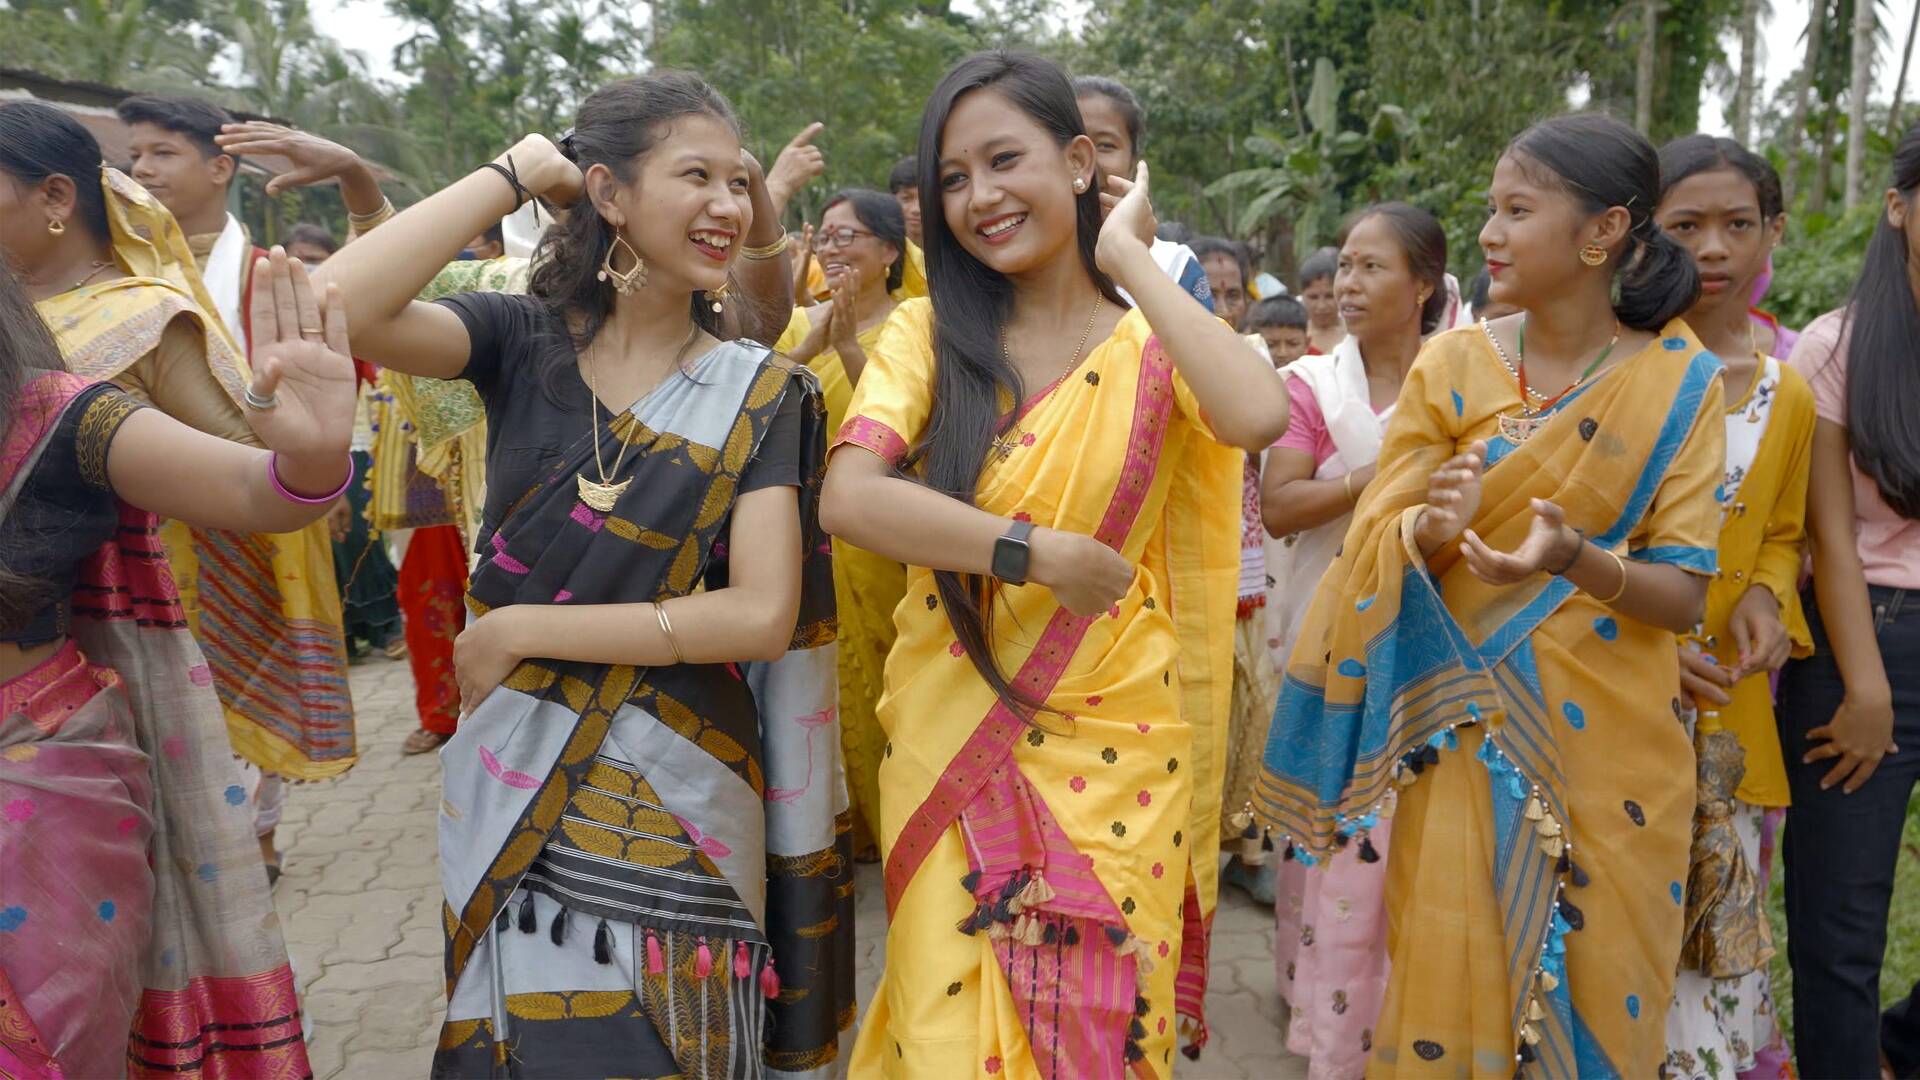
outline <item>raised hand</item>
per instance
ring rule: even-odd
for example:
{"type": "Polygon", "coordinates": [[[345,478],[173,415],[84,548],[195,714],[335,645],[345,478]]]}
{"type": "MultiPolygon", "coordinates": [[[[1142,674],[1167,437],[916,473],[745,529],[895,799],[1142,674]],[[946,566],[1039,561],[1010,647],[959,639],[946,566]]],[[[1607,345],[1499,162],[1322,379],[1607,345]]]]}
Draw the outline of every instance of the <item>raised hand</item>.
{"type": "Polygon", "coordinates": [[[337,476],[351,439],[357,393],[355,372],[349,349],[345,306],[337,285],[329,284],[323,297],[316,297],[303,264],[288,258],[283,248],[275,246],[268,257],[255,261],[251,307],[251,365],[254,377],[247,399],[246,418],[263,445],[282,456],[281,475],[298,491],[297,477],[301,474],[337,476]],[[254,406],[261,401],[274,403],[265,410],[254,406]]]}
{"type": "Polygon", "coordinates": [[[1477,439],[1466,451],[1446,461],[1430,475],[1426,508],[1420,517],[1415,538],[1428,554],[1461,535],[1476,515],[1480,501],[1486,442],[1477,439]]]}
{"type": "Polygon", "coordinates": [[[1135,177],[1131,180],[1116,176],[1106,177],[1106,190],[1099,195],[1105,217],[1096,243],[1096,264],[1110,274],[1116,274],[1119,268],[1119,256],[1125,245],[1136,242],[1147,247],[1152,246],[1158,226],[1149,197],[1149,168],[1143,160],[1137,167],[1135,177]]]}
{"type": "Polygon", "coordinates": [[[783,209],[796,193],[824,173],[826,164],[823,150],[811,144],[813,139],[824,129],[824,123],[814,122],[795,135],[777,156],[767,176],[767,187],[776,207],[783,209]]]}
{"type": "Polygon", "coordinates": [[[849,266],[842,272],[831,276],[832,294],[829,316],[830,334],[829,339],[831,346],[838,351],[857,346],[858,326],[859,318],[857,300],[860,283],[860,271],[849,266]]]}
{"type": "Polygon", "coordinates": [[[499,164],[511,166],[528,192],[557,207],[568,207],[579,198],[584,184],[583,172],[577,164],[569,160],[555,143],[545,135],[534,133],[524,137],[509,150],[494,160],[499,164]]]}
{"type": "MultiPolygon", "coordinates": [[[[1482,580],[1495,585],[1513,584],[1524,580],[1550,566],[1565,569],[1577,556],[1582,538],[1565,525],[1563,509],[1551,501],[1535,498],[1530,501],[1534,515],[1527,534],[1516,549],[1509,553],[1494,550],[1471,528],[1464,529],[1461,547],[1469,570],[1482,580]]],[[[1478,476],[1475,482],[1477,499],[1478,476]]]]}
{"type": "Polygon", "coordinates": [[[237,156],[277,156],[288,161],[293,168],[270,179],[265,188],[267,196],[277,196],[287,191],[360,172],[371,173],[365,163],[353,150],[312,133],[265,121],[250,121],[225,124],[214,140],[224,152],[237,156]]]}
{"type": "Polygon", "coordinates": [[[1131,590],[1135,569],[1124,557],[1093,537],[1084,534],[1041,528],[1031,533],[1029,576],[1031,582],[1049,587],[1063,607],[1073,614],[1086,617],[1105,613],[1131,590]]]}
{"type": "Polygon", "coordinates": [[[806,286],[814,255],[813,250],[814,228],[811,223],[804,223],[799,244],[790,249],[794,261],[792,276],[796,306],[813,306],[818,302],[806,286]]]}

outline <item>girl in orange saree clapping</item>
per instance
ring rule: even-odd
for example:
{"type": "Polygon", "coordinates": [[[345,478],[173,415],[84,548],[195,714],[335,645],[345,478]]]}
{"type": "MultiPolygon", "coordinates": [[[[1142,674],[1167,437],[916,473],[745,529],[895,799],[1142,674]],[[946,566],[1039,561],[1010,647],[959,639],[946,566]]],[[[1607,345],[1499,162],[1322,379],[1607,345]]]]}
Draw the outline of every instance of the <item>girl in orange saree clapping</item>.
{"type": "Polygon", "coordinates": [[[1287,398],[1271,367],[1158,268],[1149,251],[1154,224],[1143,166],[1134,180],[1101,177],[1069,84],[1058,66],[1027,54],[985,53],[964,61],[940,83],[924,116],[919,149],[931,298],[901,304],[869,358],[835,451],[821,507],[829,532],[910,567],[878,716],[889,740],[880,771],[890,959],[853,1055],[855,1076],[1166,1076],[1173,1060],[1175,983],[1185,941],[1201,941],[1194,875],[1215,869],[1220,774],[1239,558],[1240,450],[1268,446],[1285,426],[1287,398]]]}
{"type": "Polygon", "coordinates": [[[1388,861],[1389,978],[1369,1072],[1389,1076],[1652,1076],[1665,1055],[1663,1022],[1679,953],[1695,788],[1690,739],[1681,724],[1676,636],[1697,624],[1715,561],[1725,429],[1718,361],[1678,318],[1700,289],[1692,258],[1653,222],[1660,177],[1654,149],[1624,124],[1597,116],[1571,116],[1536,124],[1512,143],[1494,171],[1489,219],[1481,234],[1496,298],[1523,313],[1435,337],[1409,372],[1366,494],[1293,649],[1269,743],[1259,805],[1300,861],[1319,864],[1336,845],[1365,844],[1390,785],[1401,784],[1388,861]]]}

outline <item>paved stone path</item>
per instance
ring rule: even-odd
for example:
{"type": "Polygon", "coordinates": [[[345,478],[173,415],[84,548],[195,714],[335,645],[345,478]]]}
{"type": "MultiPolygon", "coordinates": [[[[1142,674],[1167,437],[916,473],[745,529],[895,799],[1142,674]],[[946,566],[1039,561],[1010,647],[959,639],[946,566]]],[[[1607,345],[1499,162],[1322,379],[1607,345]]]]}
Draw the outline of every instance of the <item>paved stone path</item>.
{"type": "MultiPolygon", "coordinates": [[[[294,787],[277,837],[285,868],[275,894],[309,1023],[311,1060],[317,1080],[408,1080],[427,1076],[444,1006],[436,832],[439,780],[436,756],[402,757],[399,744],[414,727],[413,688],[406,663],[375,659],[352,669],[352,687],[360,722],[360,763],[341,780],[294,787]]],[[[1216,920],[1212,990],[1209,1005],[1214,1037],[1200,1063],[1177,1062],[1182,1080],[1288,1080],[1306,1075],[1303,1060],[1286,1056],[1280,1042],[1281,1007],[1275,992],[1271,914],[1231,889],[1216,920]]],[[[863,1006],[877,981],[884,954],[884,911],[877,867],[862,866],[858,879],[859,993],[863,1006]]]]}

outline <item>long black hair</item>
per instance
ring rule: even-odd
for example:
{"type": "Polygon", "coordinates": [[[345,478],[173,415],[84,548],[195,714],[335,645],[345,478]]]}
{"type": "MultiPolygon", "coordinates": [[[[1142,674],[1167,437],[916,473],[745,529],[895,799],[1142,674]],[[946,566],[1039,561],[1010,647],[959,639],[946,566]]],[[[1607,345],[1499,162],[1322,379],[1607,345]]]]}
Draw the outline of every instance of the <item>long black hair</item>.
{"type": "Polygon", "coordinates": [[[903,280],[907,248],[905,217],[897,199],[869,189],[849,188],[835,193],[822,208],[822,214],[843,202],[849,204],[856,218],[880,240],[896,247],[897,255],[888,268],[885,288],[890,292],[899,288],[903,280]]]}
{"type": "MultiPolygon", "coordinates": [[[[1911,419],[1914,402],[1920,399],[1920,300],[1913,291],[1907,236],[1883,214],[1867,247],[1862,268],[1843,317],[1841,340],[1846,340],[1847,426],[1854,460],[1860,471],[1873,480],[1887,504],[1905,518],[1920,519],[1920,434],[1911,419]]],[[[1892,185],[1907,204],[1906,231],[1920,230],[1920,146],[1920,122],[1909,128],[1894,153],[1892,185]]]]}
{"type": "MultiPolygon", "coordinates": [[[[924,113],[918,144],[924,246],[934,319],[935,380],[932,409],[922,441],[908,461],[924,463],[924,480],[930,487],[972,505],[991,441],[1014,419],[1002,402],[1026,400],[1023,380],[1002,351],[1003,329],[1013,309],[1014,283],[970,254],[948,226],[941,200],[940,166],[944,129],[955,104],[967,94],[990,88],[1049,132],[1061,147],[1086,133],[1072,87],[1060,66],[1029,52],[992,51],[973,54],[951,69],[934,90],[924,113]]],[[[938,592],[955,633],[974,666],[1004,704],[1029,718],[1041,707],[1017,693],[994,659],[990,639],[991,584],[988,579],[942,571],[935,574],[938,592]]],[[[1077,196],[1077,257],[1106,301],[1123,308],[1128,306],[1111,279],[1095,265],[1094,251],[1102,219],[1097,184],[1077,196]]]]}
{"type": "MultiPolygon", "coordinates": [[[[64,367],[56,341],[12,271],[0,259],[0,443],[4,442],[13,423],[23,388],[43,371],[59,371],[64,367]]],[[[53,596],[48,582],[13,573],[5,563],[5,551],[0,551],[0,632],[21,626],[53,596]]]]}
{"type": "Polygon", "coordinates": [[[1410,274],[1415,280],[1429,285],[1430,292],[1421,309],[1420,330],[1423,335],[1430,334],[1439,328],[1450,302],[1446,284],[1447,246],[1445,231],[1432,214],[1425,210],[1403,202],[1392,201],[1372,205],[1355,212],[1343,227],[1339,235],[1339,245],[1342,249],[1353,229],[1363,222],[1376,217],[1383,219],[1407,262],[1410,274]]]}
{"type": "Polygon", "coordinates": [[[1600,213],[1617,206],[1626,209],[1630,222],[1626,248],[1613,264],[1618,294],[1612,308],[1622,325],[1654,332],[1692,307],[1700,291],[1698,269],[1690,253],[1663,232],[1653,217],[1661,192],[1661,166],[1652,144],[1627,124],[1602,114],[1586,113],[1553,118],[1533,125],[1516,137],[1505,150],[1533,180],[1566,190],[1586,212],[1600,213]]]}
{"type": "Polygon", "coordinates": [[[94,239],[103,243],[110,239],[110,227],[102,186],[102,149],[92,134],[68,113],[33,100],[0,104],[0,169],[23,186],[34,188],[53,175],[66,175],[76,186],[76,220],[94,239]]]}
{"type": "MultiPolygon", "coordinates": [[[[632,184],[642,158],[670,133],[673,121],[692,115],[713,116],[739,132],[740,125],[728,100],[698,76],[680,71],[661,71],[613,82],[593,93],[580,105],[572,133],[561,140],[561,151],[584,171],[597,163],[606,166],[620,183],[632,184]]],[[[546,230],[536,250],[527,293],[544,301],[557,316],[571,318],[573,346],[583,349],[595,338],[613,311],[615,292],[612,283],[599,280],[600,269],[617,232],[583,195],[560,223],[546,230]]],[[[690,312],[697,325],[716,337],[726,337],[721,317],[698,295],[689,295],[690,312]]],[[[559,373],[576,361],[570,351],[552,349],[542,374],[551,393],[559,373]]]]}

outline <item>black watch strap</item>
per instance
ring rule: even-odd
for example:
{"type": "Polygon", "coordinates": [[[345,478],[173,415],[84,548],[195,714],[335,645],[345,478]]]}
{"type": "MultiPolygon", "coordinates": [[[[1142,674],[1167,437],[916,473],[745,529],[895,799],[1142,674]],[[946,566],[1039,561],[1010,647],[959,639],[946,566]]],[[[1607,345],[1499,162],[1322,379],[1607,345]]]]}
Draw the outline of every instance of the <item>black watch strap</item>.
{"type": "Polygon", "coordinates": [[[1034,528],[1033,523],[1028,521],[1014,521],[1008,531],[996,540],[991,567],[993,577],[1007,584],[1023,586],[1027,582],[1030,560],[1030,536],[1034,528]]]}

